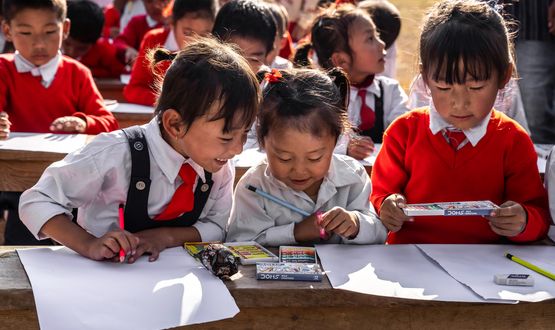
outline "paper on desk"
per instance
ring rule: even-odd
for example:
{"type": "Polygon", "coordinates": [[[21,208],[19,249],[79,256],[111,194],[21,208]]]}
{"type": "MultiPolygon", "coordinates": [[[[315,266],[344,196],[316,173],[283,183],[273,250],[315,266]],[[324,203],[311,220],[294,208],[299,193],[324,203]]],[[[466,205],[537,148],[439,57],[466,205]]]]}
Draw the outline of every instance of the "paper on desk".
{"type": "Polygon", "coordinates": [[[112,105],[108,106],[107,105],[107,109],[113,113],[122,113],[143,114],[154,114],[154,107],[141,105],[137,104],[127,103],[119,103],[119,102],[112,105]]]}
{"type": "Polygon", "coordinates": [[[508,252],[537,266],[555,274],[555,247],[547,246],[482,245],[419,245],[418,248],[438,263],[453,277],[470,288],[484,299],[508,299],[535,302],[555,298],[555,282],[506,258],[504,254],[508,252]],[[530,274],[534,277],[535,284],[531,287],[507,286],[494,284],[493,279],[495,274],[512,274],[510,273],[530,274]]]}
{"type": "Polygon", "coordinates": [[[58,134],[44,133],[40,134],[34,133],[24,133],[14,132],[10,134],[8,139],[0,142],[0,149],[5,150],[11,150],[32,151],[58,153],[66,154],[74,151],[84,146],[88,135],[82,134],[58,134]]]}
{"type": "Polygon", "coordinates": [[[135,264],[124,264],[93,261],[83,257],[64,247],[17,250],[31,283],[35,300],[41,329],[159,329],[213,321],[232,317],[240,311],[225,285],[179,247],[163,251],[157,261],[149,263],[146,257],[139,258],[135,264]]]}
{"type": "MultiPolygon", "coordinates": [[[[317,251],[323,267],[331,283],[334,288],[368,294],[391,297],[425,300],[474,302],[486,302],[486,301],[447,274],[444,270],[428,258],[414,245],[340,245],[326,244],[317,246],[317,251]]],[[[488,302],[516,303],[513,301],[507,301],[497,300],[488,302]]]]}

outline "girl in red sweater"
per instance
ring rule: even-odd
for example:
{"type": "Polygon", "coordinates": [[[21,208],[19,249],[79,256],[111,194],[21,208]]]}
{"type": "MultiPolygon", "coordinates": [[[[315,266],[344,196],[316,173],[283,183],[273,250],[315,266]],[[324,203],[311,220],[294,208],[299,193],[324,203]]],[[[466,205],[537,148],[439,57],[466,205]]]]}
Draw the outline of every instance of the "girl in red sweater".
{"type": "Polygon", "coordinates": [[[370,198],[389,232],[388,243],[495,243],[503,241],[524,242],[538,240],[545,236],[548,226],[548,210],[546,194],[536,164],[537,157],[532,142],[524,129],[510,118],[492,109],[498,90],[502,89],[511,77],[514,65],[508,32],[503,17],[487,4],[472,0],[442,1],[433,7],[424,25],[420,41],[421,73],[434,101],[428,107],[414,110],[398,118],[385,132],[383,144],[372,171],[373,190],[370,198]],[[488,216],[444,217],[431,216],[412,218],[405,216],[402,209],[406,203],[420,203],[462,201],[490,200],[501,206],[488,216]]]}
{"type": "Polygon", "coordinates": [[[151,106],[155,103],[156,99],[155,86],[155,75],[162,77],[167,69],[167,62],[163,62],[152,69],[147,59],[147,55],[150,50],[161,46],[173,52],[180,50],[197,35],[204,36],[209,34],[213,27],[217,6],[216,0],[176,0],[173,5],[172,12],[172,24],[168,27],[161,28],[152,30],[147,33],[142,41],[138,57],[134,63],[129,84],[124,89],[124,96],[128,102],[151,106]]]}

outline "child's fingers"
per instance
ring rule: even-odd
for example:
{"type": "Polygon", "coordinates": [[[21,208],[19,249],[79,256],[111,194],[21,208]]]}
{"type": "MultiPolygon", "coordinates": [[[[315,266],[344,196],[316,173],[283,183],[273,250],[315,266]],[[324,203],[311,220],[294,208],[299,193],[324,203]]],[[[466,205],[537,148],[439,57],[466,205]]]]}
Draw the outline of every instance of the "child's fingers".
{"type": "Polygon", "coordinates": [[[508,225],[506,224],[502,225],[498,225],[491,222],[489,224],[492,231],[502,236],[511,237],[515,236],[521,233],[524,229],[522,225],[514,224],[508,225]]]}
{"type": "Polygon", "coordinates": [[[510,217],[520,215],[523,211],[523,209],[521,205],[515,202],[511,201],[506,201],[508,202],[503,203],[500,207],[492,211],[491,218],[497,217],[510,217]]]}

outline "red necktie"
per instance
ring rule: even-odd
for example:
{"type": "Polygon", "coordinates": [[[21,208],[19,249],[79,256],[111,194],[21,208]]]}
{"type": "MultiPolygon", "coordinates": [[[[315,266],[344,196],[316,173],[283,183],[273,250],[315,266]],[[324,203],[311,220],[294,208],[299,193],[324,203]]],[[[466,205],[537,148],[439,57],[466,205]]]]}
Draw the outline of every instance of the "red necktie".
{"type": "Polygon", "coordinates": [[[454,131],[446,130],[445,135],[450,145],[455,151],[458,150],[460,144],[461,145],[466,139],[466,137],[463,131],[454,131]]]}
{"type": "Polygon", "coordinates": [[[367,88],[373,83],[374,75],[370,75],[362,82],[358,84],[353,84],[352,86],[358,89],[357,94],[361,99],[360,117],[361,121],[358,128],[362,131],[368,130],[374,127],[375,121],[375,113],[373,109],[366,104],[366,100],[367,88]]]}
{"type": "Polygon", "coordinates": [[[193,188],[197,174],[189,164],[183,164],[179,171],[179,175],[183,181],[183,182],[176,190],[166,209],[154,219],[157,220],[170,220],[178,217],[184,213],[191,211],[194,205],[194,197],[193,188]]]}

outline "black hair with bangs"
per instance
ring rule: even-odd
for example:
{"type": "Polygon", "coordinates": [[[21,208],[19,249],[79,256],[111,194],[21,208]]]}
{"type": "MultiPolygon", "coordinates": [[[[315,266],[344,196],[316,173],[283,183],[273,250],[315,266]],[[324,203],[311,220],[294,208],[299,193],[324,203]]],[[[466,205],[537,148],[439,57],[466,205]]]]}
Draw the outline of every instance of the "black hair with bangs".
{"type": "Polygon", "coordinates": [[[221,119],[225,120],[223,132],[227,133],[241,127],[250,127],[256,116],[260,101],[260,91],[258,81],[245,59],[241,56],[233,46],[223,44],[212,38],[198,38],[176,54],[162,49],[156,50],[150,54],[151,60],[154,64],[166,60],[173,60],[164,77],[155,110],[156,114],[161,118],[160,114],[169,109],[174,109],[179,112],[187,131],[195,120],[202,116],[208,115],[213,103],[217,102],[219,106],[217,113],[207,120],[213,121],[221,119]]]}
{"type": "Polygon", "coordinates": [[[506,22],[500,14],[486,3],[473,0],[448,0],[437,3],[433,6],[427,16],[422,31],[420,42],[420,59],[422,67],[421,72],[425,79],[430,78],[435,81],[444,81],[448,84],[463,84],[468,77],[481,81],[490,79],[493,74],[497,74],[499,80],[504,79],[508,68],[514,65],[512,54],[512,46],[506,22]]]}

